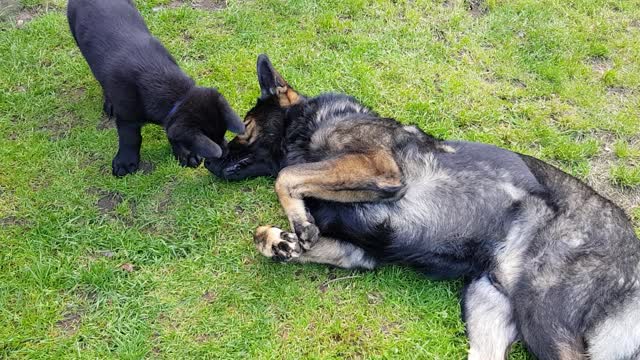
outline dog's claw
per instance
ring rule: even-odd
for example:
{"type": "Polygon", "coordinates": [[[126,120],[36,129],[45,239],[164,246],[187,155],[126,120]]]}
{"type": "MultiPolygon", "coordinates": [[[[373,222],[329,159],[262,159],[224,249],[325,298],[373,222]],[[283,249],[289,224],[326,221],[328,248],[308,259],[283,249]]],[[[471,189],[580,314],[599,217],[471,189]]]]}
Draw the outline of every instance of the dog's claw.
{"type": "Polygon", "coordinates": [[[197,167],[202,163],[203,159],[202,157],[196,154],[192,153],[186,153],[188,154],[176,155],[176,156],[179,161],[181,166],[186,167],[196,168],[197,167]]]}
{"type": "Polygon", "coordinates": [[[129,174],[134,173],[138,170],[139,166],[139,159],[128,159],[123,156],[117,155],[112,162],[112,175],[118,177],[122,177],[129,174]]]}
{"type": "Polygon", "coordinates": [[[263,226],[256,229],[254,236],[254,242],[259,252],[265,256],[277,261],[281,261],[286,262],[301,255],[301,249],[296,235],[288,232],[285,232],[278,228],[274,227],[263,226]]]}

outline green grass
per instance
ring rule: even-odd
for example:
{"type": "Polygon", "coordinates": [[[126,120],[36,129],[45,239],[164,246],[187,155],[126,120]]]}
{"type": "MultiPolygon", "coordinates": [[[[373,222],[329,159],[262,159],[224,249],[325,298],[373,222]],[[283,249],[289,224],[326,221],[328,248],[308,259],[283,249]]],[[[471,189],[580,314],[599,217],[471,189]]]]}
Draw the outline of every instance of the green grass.
{"type": "MultiPolygon", "coordinates": [[[[114,128],[105,128],[101,107],[101,92],[68,32],[62,1],[24,0],[30,20],[18,23],[24,14],[12,13],[0,25],[0,357],[13,358],[311,358],[388,358],[463,359],[467,346],[458,301],[460,282],[431,282],[407,269],[389,266],[367,274],[318,266],[280,265],[261,258],[253,248],[251,232],[259,224],[286,225],[269,178],[229,184],[211,177],[205,169],[182,169],[174,161],[161,128],[145,127],[142,159],[154,169],[118,180],[110,175],[110,162],[118,144],[114,128]],[[326,280],[343,278],[323,287],[326,280]]],[[[251,107],[258,93],[255,71],[256,55],[265,51],[291,84],[307,95],[336,90],[352,94],[382,114],[422,128],[438,136],[487,142],[544,158],[575,175],[589,180],[595,164],[605,164],[604,180],[595,187],[623,186],[638,190],[637,147],[640,131],[640,0],[488,0],[485,13],[469,11],[465,0],[401,1],[356,0],[230,1],[225,9],[215,11],[168,7],[169,0],[137,1],[151,31],[164,42],[187,73],[203,85],[217,86],[241,115],[251,107]]],[[[518,346],[509,358],[527,359],[526,352],[518,346]]],[[[629,212],[639,221],[638,203],[629,212]]]]}
{"type": "Polygon", "coordinates": [[[617,185],[624,187],[636,187],[640,185],[640,168],[636,167],[631,167],[624,165],[617,165],[611,168],[611,173],[612,181],[617,185]]]}

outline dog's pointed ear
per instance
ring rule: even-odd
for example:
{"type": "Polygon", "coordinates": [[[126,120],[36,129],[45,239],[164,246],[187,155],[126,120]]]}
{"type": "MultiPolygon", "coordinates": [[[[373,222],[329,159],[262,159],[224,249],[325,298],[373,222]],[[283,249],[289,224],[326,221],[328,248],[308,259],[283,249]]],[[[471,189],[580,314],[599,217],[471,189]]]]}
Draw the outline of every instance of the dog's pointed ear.
{"type": "Polygon", "coordinates": [[[276,95],[281,106],[288,106],[296,104],[300,102],[302,98],[284,79],[273,67],[269,59],[265,54],[258,55],[257,66],[257,74],[261,92],[261,98],[267,98],[276,95]]]}
{"type": "Polygon", "coordinates": [[[194,138],[192,145],[192,149],[201,157],[210,159],[213,158],[220,158],[222,155],[222,151],[221,147],[202,133],[197,133],[194,138]]]}
{"type": "Polygon", "coordinates": [[[231,107],[226,100],[223,100],[223,105],[221,109],[222,116],[228,130],[236,134],[243,134],[245,131],[245,126],[241,119],[231,107]]]}

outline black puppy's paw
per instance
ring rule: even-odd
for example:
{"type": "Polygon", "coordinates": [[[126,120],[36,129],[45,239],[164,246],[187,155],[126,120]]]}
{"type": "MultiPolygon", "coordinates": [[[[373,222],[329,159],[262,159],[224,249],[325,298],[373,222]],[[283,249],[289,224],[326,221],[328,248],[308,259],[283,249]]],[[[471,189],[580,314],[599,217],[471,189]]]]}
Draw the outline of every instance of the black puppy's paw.
{"type": "Polygon", "coordinates": [[[202,162],[205,159],[193,152],[190,152],[186,150],[181,151],[174,151],[174,155],[179,162],[181,166],[186,167],[195,168],[199,166],[202,162]]]}
{"type": "Polygon", "coordinates": [[[139,157],[131,156],[126,156],[119,154],[115,156],[112,162],[112,174],[115,176],[120,177],[124,176],[128,174],[134,173],[138,170],[139,166],[139,157]]]}
{"type": "Polygon", "coordinates": [[[259,252],[265,256],[277,261],[288,261],[301,255],[301,251],[298,240],[295,234],[285,232],[278,228],[269,226],[262,226],[257,228],[254,234],[254,242],[259,252]]]}
{"type": "Polygon", "coordinates": [[[310,249],[320,237],[320,231],[318,227],[314,224],[308,221],[300,223],[294,222],[294,230],[299,240],[301,246],[305,251],[310,249]]]}

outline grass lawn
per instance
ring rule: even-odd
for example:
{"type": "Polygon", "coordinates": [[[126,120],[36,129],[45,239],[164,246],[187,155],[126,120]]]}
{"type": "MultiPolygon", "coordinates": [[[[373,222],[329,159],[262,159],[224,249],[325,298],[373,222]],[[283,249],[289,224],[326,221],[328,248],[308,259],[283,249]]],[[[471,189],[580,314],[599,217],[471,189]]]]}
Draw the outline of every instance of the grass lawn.
{"type": "MultiPolygon", "coordinates": [[[[383,358],[462,359],[467,347],[458,301],[461,282],[432,282],[409,270],[391,266],[364,273],[311,265],[279,265],[259,256],[250,240],[253,229],[260,224],[287,225],[269,178],[230,183],[214,179],[204,168],[182,169],[173,158],[161,127],[144,127],[142,154],[144,171],[118,180],[110,175],[110,162],[117,148],[116,128],[101,114],[101,91],[69,34],[63,0],[0,1],[0,358],[79,358],[265,358],[383,358]]],[[[311,96],[327,90],[350,93],[379,112],[442,137],[487,142],[542,158],[585,180],[624,207],[640,226],[640,0],[400,0],[391,2],[375,0],[214,1],[139,0],[138,5],[152,32],[168,47],[184,70],[200,84],[218,87],[241,116],[251,107],[259,93],[255,72],[256,56],[264,51],[295,88],[311,96]]],[[[514,347],[509,359],[530,358],[521,346],[514,347]]]]}

